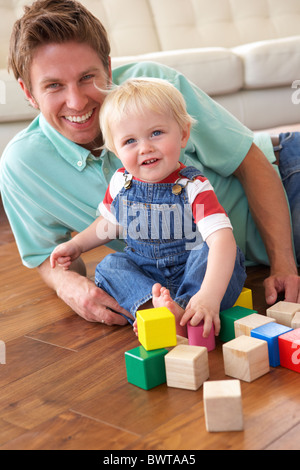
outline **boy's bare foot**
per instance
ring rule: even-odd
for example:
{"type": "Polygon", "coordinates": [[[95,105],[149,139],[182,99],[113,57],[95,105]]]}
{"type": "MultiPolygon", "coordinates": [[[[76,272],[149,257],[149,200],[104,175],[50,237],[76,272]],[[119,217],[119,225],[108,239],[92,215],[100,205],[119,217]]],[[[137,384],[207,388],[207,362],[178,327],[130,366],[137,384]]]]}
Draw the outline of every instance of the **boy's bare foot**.
{"type": "Polygon", "coordinates": [[[184,337],[187,337],[187,326],[180,326],[180,321],[185,310],[182,308],[171,298],[169,290],[167,288],[163,287],[158,283],[155,283],[152,289],[152,296],[153,294],[152,301],[154,308],[163,307],[167,308],[172,312],[175,317],[176,323],[176,334],[184,337]]]}

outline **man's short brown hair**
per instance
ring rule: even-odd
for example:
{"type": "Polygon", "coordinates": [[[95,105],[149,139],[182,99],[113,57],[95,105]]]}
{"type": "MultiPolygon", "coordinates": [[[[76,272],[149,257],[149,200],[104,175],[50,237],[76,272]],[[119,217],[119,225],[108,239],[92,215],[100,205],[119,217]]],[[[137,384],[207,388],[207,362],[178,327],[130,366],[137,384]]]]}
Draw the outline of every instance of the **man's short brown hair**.
{"type": "Polygon", "coordinates": [[[42,45],[53,43],[63,43],[69,41],[75,41],[79,43],[86,43],[96,51],[107,71],[109,67],[110,46],[106,31],[100,21],[79,2],[75,0],[36,0],[33,4],[24,8],[24,15],[15,22],[11,36],[8,66],[9,70],[12,70],[17,80],[21,78],[29,90],[31,89],[30,76],[30,69],[33,56],[36,48],[42,45]]]}

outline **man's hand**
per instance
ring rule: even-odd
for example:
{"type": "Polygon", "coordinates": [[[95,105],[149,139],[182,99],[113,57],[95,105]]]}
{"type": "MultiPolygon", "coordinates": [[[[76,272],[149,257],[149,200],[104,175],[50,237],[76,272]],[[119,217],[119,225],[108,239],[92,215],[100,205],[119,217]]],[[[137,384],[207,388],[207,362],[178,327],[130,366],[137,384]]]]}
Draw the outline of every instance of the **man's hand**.
{"type": "Polygon", "coordinates": [[[99,288],[89,279],[83,275],[84,271],[84,264],[80,258],[72,265],[70,270],[65,270],[58,266],[54,269],[51,268],[49,259],[45,260],[38,268],[39,273],[48,286],[54,289],[59,297],[76,313],[87,321],[104,323],[108,325],[126,325],[128,322],[120,313],[132,318],[131,314],[120,307],[116,300],[111,297],[105,292],[99,288]]]}
{"type": "Polygon", "coordinates": [[[300,303],[300,278],[297,274],[293,274],[277,273],[269,276],[264,282],[265,292],[265,296],[267,304],[271,305],[276,303],[278,294],[283,293],[285,294],[284,301],[291,302],[300,303]]]}

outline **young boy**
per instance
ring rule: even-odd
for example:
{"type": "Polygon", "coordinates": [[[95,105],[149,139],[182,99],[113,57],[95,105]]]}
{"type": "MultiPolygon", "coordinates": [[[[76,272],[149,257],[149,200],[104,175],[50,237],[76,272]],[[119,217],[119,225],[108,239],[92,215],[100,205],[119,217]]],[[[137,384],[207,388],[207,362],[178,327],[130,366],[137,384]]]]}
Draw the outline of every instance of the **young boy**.
{"type": "Polygon", "coordinates": [[[188,141],[193,118],[188,115],[183,97],[171,84],[162,79],[131,79],[109,92],[101,108],[100,123],[106,147],[117,155],[124,167],[117,171],[112,178],[104,199],[99,206],[101,216],[85,230],[66,243],[59,245],[53,252],[50,259],[51,267],[55,267],[56,263],[66,268],[84,252],[122,235],[127,245],[124,252],[109,255],[96,267],[95,282],[135,317],[136,311],[142,308],[166,306],[175,315],[178,334],[185,335],[187,322],[196,325],[204,320],[204,336],[208,336],[213,323],[217,335],[220,329],[219,311],[232,306],[241,292],[246,277],[243,262],[243,256],[234,240],[231,224],[224,210],[220,205],[208,180],[194,167],[185,167],[180,162],[180,155],[188,141]]]}

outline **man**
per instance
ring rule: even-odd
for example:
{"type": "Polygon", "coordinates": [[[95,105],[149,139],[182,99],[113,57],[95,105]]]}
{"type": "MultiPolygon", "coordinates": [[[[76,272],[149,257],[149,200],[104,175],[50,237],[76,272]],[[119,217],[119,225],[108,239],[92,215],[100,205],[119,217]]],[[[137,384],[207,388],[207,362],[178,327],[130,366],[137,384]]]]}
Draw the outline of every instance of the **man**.
{"type": "Polygon", "coordinates": [[[154,76],[171,81],[185,96],[189,113],[198,120],[193,130],[181,162],[198,166],[211,181],[220,200],[231,218],[237,242],[244,252],[249,263],[270,263],[271,271],[265,282],[266,301],[270,304],[276,302],[278,292],[285,292],[286,301],[300,302],[300,283],[294,256],[289,210],[279,173],[273,164],[275,158],[270,138],[266,136],[261,138],[260,146],[268,155],[269,161],[253,140],[253,134],[181,75],[172,69],[152,63],[135,64],[122,67],[112,72],[109,59],[110,49],[106,33],[101,23],[79,3],[67,0],[39,0],[26,9],[24,16],[16,22],[12,35],[9,63],[30,104],[42,112],[29,127],[17,135],[8,146],[1,159],[1,187],[3,202],[14,233],[23,262],[27,267],[36,267],[44,280],[74,311],[89,321],[101,321],[107,324],[126,324],[127,320],[122,315],[130,315],[118,306],[116,302],[85,277],[85,269],[82,261],[75,262],[69,271],[50,267],[49,256],[55,246],[69,238],[72,231],[81,231],[95,219],[97,206],[102,199],[111,175],[119,166],[119,162],[114,155],[105,150],[101,151],[102,138],[99,126],[99,110],[111,81],[117,84],[132,76],[154,76]]]}

